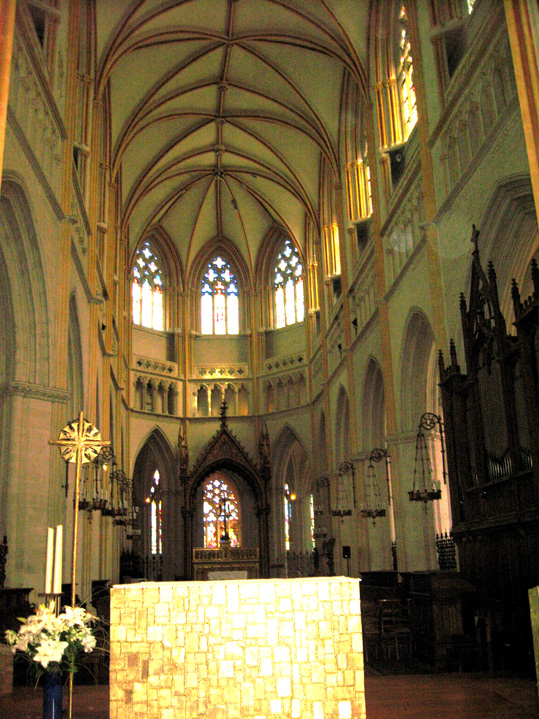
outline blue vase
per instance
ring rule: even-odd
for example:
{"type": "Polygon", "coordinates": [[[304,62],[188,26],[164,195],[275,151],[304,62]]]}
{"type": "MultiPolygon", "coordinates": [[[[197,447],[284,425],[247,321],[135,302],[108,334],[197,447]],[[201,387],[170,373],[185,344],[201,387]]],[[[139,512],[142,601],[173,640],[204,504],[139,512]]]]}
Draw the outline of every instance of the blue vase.
{"type": "Polygon", "coordinates": [[[44,676],[43,712],[43,719],[61,719],[62,715],[62,677],[60,672],[46,672],[44,676]]]}

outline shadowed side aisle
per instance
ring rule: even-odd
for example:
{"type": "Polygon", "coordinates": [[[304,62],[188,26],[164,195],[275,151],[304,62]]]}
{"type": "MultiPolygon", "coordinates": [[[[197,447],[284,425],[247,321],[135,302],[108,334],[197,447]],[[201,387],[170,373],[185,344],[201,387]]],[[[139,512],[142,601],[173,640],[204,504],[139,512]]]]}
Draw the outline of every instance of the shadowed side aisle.
{"type": "Polygon", "coordinates": [[[539,707],[536,684],[530,679],[499,677],[477,674],[448,674],[378,675],[367,669],[365,676],[367,719],[539,719],[539,707]]]}

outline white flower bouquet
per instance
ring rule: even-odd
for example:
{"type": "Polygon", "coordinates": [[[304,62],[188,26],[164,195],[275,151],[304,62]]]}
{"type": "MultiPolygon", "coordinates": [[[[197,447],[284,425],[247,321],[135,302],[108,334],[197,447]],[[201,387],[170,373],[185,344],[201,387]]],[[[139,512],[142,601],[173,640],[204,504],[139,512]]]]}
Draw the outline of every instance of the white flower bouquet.
{"type": "Polygon", "coordinates": [[[56,616],[53,603],[51,606],[40,605],[35,614],[25,619],[19,619],[22,623],[18,631],[6,630],[6,642],[11,646],[13,653],[21,651],[32,664],[38,674],[45,672],[60,673],[65,670],[73,674],[76,670],[76,660],[81,654],[93,651],[96,646],[96,639],[90,626],[97,618],[81,607],[65,607],[63,612],[56,616]]]}

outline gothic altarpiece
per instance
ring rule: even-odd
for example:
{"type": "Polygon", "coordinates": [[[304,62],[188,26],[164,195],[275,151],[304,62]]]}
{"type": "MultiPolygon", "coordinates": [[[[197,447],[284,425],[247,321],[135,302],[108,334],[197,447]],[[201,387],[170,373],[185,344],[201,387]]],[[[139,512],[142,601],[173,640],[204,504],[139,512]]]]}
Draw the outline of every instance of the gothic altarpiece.
{"type": "Polygon", "coordinates": [[[184,554],[187,577],[193,579],[205,579],[232,572],[245,578],[269,577],[270,560],[269,541],[269,516],[270,510],[269,493],[271,474],[268,433],[264,427],[260,434],[259,441],[260,466],[256,465],[227,426],[226,403],[222,403],[220,428],[201,453],[190,471],[185,435],[179,437],[179,479],[182,505],[184,554]],[[205,541],[203,509],[207,502],[204,491],[208,478],[222,477],[237,490],[242,507],[241,516],[241,542],[234,534],[231,522],[233,513],[228,508],[228,502],[223,495],[222,507],[216,508],[218,541],[214,543],[205,541]]]}

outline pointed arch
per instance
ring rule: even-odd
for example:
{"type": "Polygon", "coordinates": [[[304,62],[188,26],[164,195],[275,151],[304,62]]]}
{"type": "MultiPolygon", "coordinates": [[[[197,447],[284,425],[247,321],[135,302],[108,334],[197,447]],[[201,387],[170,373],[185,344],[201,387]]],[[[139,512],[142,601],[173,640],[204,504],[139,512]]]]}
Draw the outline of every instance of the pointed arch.
{"type": "Polygon", "coordinates": [[[218,475],[230,481],[237,489],[242,507],[242,520],[241,533],[243,546],[257,548],[259,552],[260,572],[262,577],[269,577],[269,527],[268,529],[270,472],[269,464],[258,470],[239,441],[227,428],[226,414],[221,421],[221,428],[199,453],[191,473],[186,476],[183,488],[183,503],[182,510],[185,550],[185,576],[190,577],[192,573],[192,549],[203,547],[204,537],[204,485],[206,480],[214,475],[218,475]]]}
{"type": "Polygon", "coordinates": [[[176,574],[176,559],[177,551],[176,540],[177,512],[173,503],[174,491],[174,453],[168,440],[159,427],[155,427],[147,436],[136,455],[133,472],[133,503],[140,508],[137,520],[140,535],[133,538],[133,550],[140,558],[147,580],[172,579],[176,574]]]}
{"type": "Polygon", "coordinates": [[[313,547],[313,534],[314,528],[311,515],[312,499],[311,481],[312,477],[310,463],[304,446],[295,430],[287,422],[273,444],[272,501],[273,532],[274,542],[272,548],[274,563],[278,563],[285,557],[286,575],[293,573],[288,571],[287,556],[290,551],[300,554],[311,552],[313,547]]]}
{"type": "MultiPolygon", "coordinates": [[[[297,433],[287,421],[273,444],[272,452],[273,462],[273,473],[272,480],[274,484],[279,481],[279,476],[283,477],[287,475],[287,467],[290,461],[295,462],[297,468],[299,467],[298,460],[299,454],[302,457],[301,462],[308,461],[308,456],[303,443],[297,433]]],[[[309,485],[299,484],[294,484],[295,493],[308,491],[309,485]]],[[[300,478],[302,482],[308,478],[303,471],[295,475],[300,478]]]]}
{"type": "MultiPolygon", "coordinates": [[[[176,249],[165,229],[158,225],[151,228],[143,235],[134,249],[130,264],[132,280],[132,303],[137,301],[134,294],[138,284],[142,285],[142,278],[134,276],[137,256],[143,247],[147,246],[156,258],[158,277],[158,282],[162,295],[162,330],[166,331],[168,327],[177,327],[181,316],[178,310],[178,299],[184,285],[181,262],[176,249]]],[[[133,321],[134,326],[147,326],[140,322],[133,321]]],[[[133,306],[131,314],[134,321],[135,310],[133,306]]],[[[145,297],[140,297],[137,302],[143,302],[145,297]]]]}
{"type": "MultiPolygon", "coordinates": [[[[539,244],[539,235],[531,182],[529,175],[512,175],[495,186],[487,202],[478,227],[480,231],[479,242],[481,257],[493,263],[496,272],[501,293],[500,300],[500,308],[507,322],[508,331],[511,331],[511,323],[514,317],[511,295],[511,279],[515,279],[520,287],[524,287],[529,280],[528,269],[539,244]],[[517,246],[519,251],[515,252],[517,246]]],[[[470,257],[467,280],[469,286],[472,262],[470,257]]]]}
{"type": "Polygon", "coordinates": [[[422,310],[416,307],[411,309],[406,323],[401,355],[402,359],[401,382],[401,423],[403,431],[415,431],[422,414],[428,411],[439,414],[439,396],[436,353],[433,331],[429,321],[422,310]]]}
{"type": "Polygon", "coordinates": [[[383,374],[379,363],[376,358],[371,356],[368,361],[363,382],[361,404],[361,421],[362,443],[365,451],[369,451],[376,447],[383,447],[385,442],[385,403],[383,374]]]}
{"type": "Polygon", "coordinates": [[[371,32],[369,36],[370,49],[374,67],[376,102],[381,144],[386,149],[403,144],[408,138],[417,118],[417,111],[415,107],[415,93],[413,85],[413,67],[412,62],[414,48],[411,48],[407,31],[405,5],[401,0],[377,0],[373,8],[371,32]]]}
{"type": "MultiPolygon", "coordinates": [[[[261,326],[274,328],[278,327],[275,306],[275,272],[279,254],[288,242],[298,258],[302,268],[305,268],[305,258],[300,245],[283,226],[275,224],[267,233],[261,245],[255,267],[255,277],[257,285],[261,290],[261,326]]],[[[302,288],[302,297],[304,298],[308,296],[302,288]]],[[[303,272],[303,281],[305,281],[305,272],[303,272]]],[[[305,308],[305,299],[303,301],[305,308]]]]}
{"type": "Polygon", "coordinates": [[[367,116],[371,111],[359,87],[350,74],[346,74],[344,82],[343,93],[343,101],[341,110],[342,142],[342,152],[346,166],[346,182],[348,217],[349,222],[356,222],[367,219],[372,213],[372,198],[366,129],[365,125],[367,116]]]}
{"type": "MultiPolygon", "coordinates": [[[[194,300],[191,309],[191,326],[196,328],[199,333],[202,329],[202,301],[203,279],[216,258],[220,258],[228,264],[235,288],[234,294],[237,298],[237,319],[234,323],[234,329],[230,334],[237,334],[248,328],[249,308],[248,297],[252,288],[252,284],[248,267],[242,254],[234,242],[225,237],[211,238],[199,251],[190,268],[187,285],[194,300]]],[[[225,334],[229,334],[228,327],[225,334]]],[[[224,312],[228,312],[228,307],[224,312]]]]}
{"type": "Polygon", "coordinates": [[[26,190],[18,179],[9,175],[3,178],[0,200],[0,252],[4,275],[2,286],[2,301],[11,313],[13,321],[10,331],[9,344],[12,348],[8,362],[14,379],[48,386],[50,379],[50,359],[49,312],[47,299],[48,295],[44,269],[31,207],[26,190]],[[17,298],[10,308],[5,296],[9,287],[9,296],[17,298]]]}

